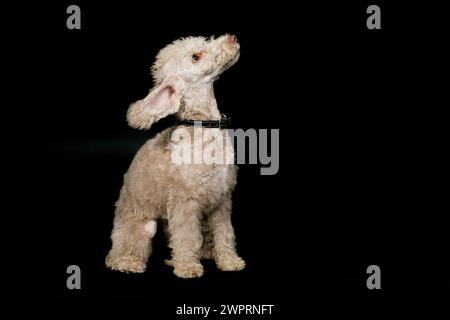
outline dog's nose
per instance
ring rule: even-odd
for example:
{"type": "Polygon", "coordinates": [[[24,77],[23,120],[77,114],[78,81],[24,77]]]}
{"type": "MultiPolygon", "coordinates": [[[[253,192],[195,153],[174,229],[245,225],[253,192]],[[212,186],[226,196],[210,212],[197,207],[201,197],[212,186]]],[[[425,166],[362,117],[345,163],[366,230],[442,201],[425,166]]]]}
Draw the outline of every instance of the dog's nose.
{"type": "Polygon", "coordinates": [[[237,37],[234,35],[229,35],[229,42],[235,44],[233,43],[237,43],[237,37]]]}

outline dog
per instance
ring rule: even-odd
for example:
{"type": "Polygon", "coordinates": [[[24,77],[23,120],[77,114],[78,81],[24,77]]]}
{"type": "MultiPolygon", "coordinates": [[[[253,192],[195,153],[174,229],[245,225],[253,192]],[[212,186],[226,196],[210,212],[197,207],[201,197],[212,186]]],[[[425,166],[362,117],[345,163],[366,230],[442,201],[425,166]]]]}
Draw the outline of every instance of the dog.
{"type": "MultiPolygon", "coordinates": [[[[158,221],[166,221],[172,258],[166,263],[174,268],[174,274],[181,278],[193,278],[202,276],[204,271],[200,259],[214,259],[218,268],[223,271],[236,271],[245,268],[245,262],[236,252],[234,229],[231,222],[232,194],[236,184],[237,168],[234,163],[193,164],[175,163],[170,155],[186,147],[192,151],[198,148],[204,148],[210,139],[202,137],[200,143],[186,145],[187,141],[173,141],[172,135],[180,127],[193,136],[195,127],[187,123],[193,120],[214,125],[201,128],[209,138],[219,134],[226,140],[230,139],[226,130],[221,127],[223,120],[214,95],[213,84],[219,75],[238,61],[240,54],[240,45],[236,36],[227,34],[217,38],[191,37],[179,39],[160,50],[152,67],[154,86],[147,97],[130,105],[127,114],[128,125],[137,129],[148,129],[158,120],[174,113],[180,121],[177,125],[167,129],[148,141],[138,152],[124,177],[124,181],[116,207],[112,238],[112,247],[106,258],[106,266],[113,270],[136,273],[144,272],[151,252],[151,242],[157,231],[158,221]]],[[[234,159],[233,143],[227,143],[224,152],[234,159]]]]}

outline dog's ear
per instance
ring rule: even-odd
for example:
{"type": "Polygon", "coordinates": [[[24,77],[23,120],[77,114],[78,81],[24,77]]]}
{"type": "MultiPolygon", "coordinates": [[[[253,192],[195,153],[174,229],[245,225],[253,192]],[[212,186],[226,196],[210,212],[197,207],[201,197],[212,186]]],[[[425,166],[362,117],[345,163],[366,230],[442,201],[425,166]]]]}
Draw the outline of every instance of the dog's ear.
{"type": "Polygon", "coordinates": [[[149,129],[153,123],[166,116],[175,113],[179,110],[181,101],[179,89],[181,81],[175,78],[170,78],[159,85],[153,88],[147,97],[132,104],[130,106],[127,113],[127,121],[130,126],[137,129],[149,129]]]}

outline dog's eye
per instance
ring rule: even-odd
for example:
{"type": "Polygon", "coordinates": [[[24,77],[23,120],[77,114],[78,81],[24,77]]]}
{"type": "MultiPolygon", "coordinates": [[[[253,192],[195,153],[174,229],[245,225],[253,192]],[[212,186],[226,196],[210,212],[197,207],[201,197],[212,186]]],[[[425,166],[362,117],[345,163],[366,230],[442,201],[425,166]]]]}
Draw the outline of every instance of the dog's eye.
{"type": "Polygon", "coordinates": [[[201,58],[201,54],[199,53],[194,53],[192,56],[192,62],[196,62],[201,58]]]}

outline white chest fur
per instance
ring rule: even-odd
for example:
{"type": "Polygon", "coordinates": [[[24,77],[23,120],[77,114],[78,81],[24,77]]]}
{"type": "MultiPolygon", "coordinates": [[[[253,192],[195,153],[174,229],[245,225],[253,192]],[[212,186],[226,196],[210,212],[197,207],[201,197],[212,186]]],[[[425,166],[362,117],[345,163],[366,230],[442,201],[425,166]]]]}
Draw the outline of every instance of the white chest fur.
{"type": "Polygon", "coordinates": [[[171,151],[171,159],[178,177],[182,180],[183,184],[192,187],[192,192],[198,195],[199,199],[207,194],[209,198],[219,198],[224,194],[229,191],[235,180],[234,155],[234,148],[229,133],[225,129],[211,128],[181,127],[174,131],[171,137],[170,147],[171,151]]]}
{"type": "Polygon", "coordinates": [[[217,128],[208,128],[186,127],[182,126],[173,131],[170,138],[171,161],[176,164],[190,164],[219,165],[234,164],[234,150],[233,143],[228,132],[217,128]]]}

